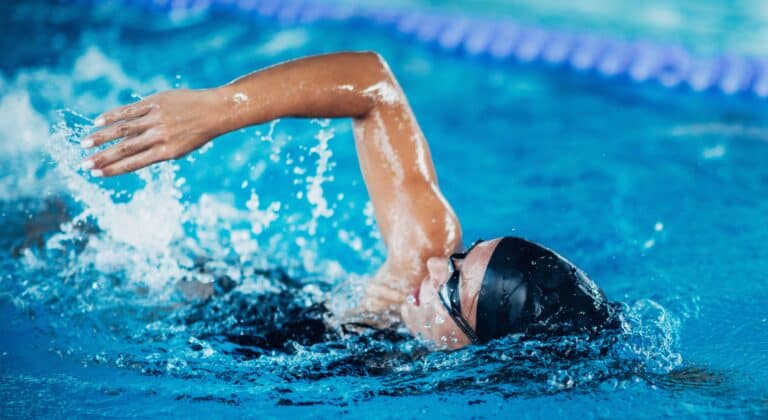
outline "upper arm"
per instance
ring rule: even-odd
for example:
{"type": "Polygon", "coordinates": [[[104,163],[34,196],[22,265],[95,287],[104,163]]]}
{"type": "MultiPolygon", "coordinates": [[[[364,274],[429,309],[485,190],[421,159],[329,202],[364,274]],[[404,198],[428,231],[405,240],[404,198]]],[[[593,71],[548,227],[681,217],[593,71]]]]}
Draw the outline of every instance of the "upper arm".
{"type": "Polygon", "coordinates": [[[384,62],[380,61],[380,73],[375,83],[364,90],[373,102],[373,106],[367,114],[354,120],[355,141],[361,168],[388,254],[383,276],[389,274],[412,284],[422,279],[426,273],[425,260],[432,256],[446,256],[461,246],[461,229],[458,219],[439,188],[428,144],[399,85],[384,62]]]}

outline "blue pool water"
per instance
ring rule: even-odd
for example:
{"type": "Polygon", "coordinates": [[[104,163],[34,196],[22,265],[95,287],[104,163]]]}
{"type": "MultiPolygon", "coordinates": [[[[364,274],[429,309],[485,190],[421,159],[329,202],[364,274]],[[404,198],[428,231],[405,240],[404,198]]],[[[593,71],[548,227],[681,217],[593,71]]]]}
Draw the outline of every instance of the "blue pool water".
{"type": "MultiPolygon", "coordinates": [[[[537,418],[578,414],[585,417],[760,417],[768,414],[768,224],[768,123],[764,101],[633,85],[542,67],[480,62],[420,47],[376,28],[329,23],[298,27],[225,15],[157,15],[107,2],[97,5],[33,1],[1,4],[0,19],[9,36],[0,38],[0,244],[0,417],[164,416],[331,417],[515,416],[537,418]],[[262,301],[300,312],[318,302],[338,311],[353,304],[359,289],[384,256],[355,157],[349,121],[289,120],[233,132],[178,162],[110,180],[91,179],[75,169],[83,155],[76,143],[97,113],[171,87],[213,87],[260,67],[298,56],[346,49],[379,51],[387,60],[404,88],[430,144],[443,191],[462,220],[467,240],[513,233],[547,244],[584,268],[623,309],[626,332],[589,343],[579,336],[548,343],[508,340],[451,353],[429,351],[418,341],[369,333],[355,337],[289,344],[278,350],[263,350],[253,337],[270,326],[262,301]],[[216,283],[221,289],[210,301],[199,301],[179,291],[191,280],[216,283]],[[302,290],[285,299],[286,276],[302,290]]],[[[521,19],[624,36],[680,41],[695,51],[707,52],[719,32],[761,26],[756,2],[740,2],[719,21],[718,2],[700,2],[689,11],[681,1],[633,19],[627,8],[608,8],[595,20],[561,2],[514,2],[510,7],[490,0],[472,13],[519,14],[521,19]],[[710,26],[668,28],[673,17],[688,14],[710,26]]],[[[761,54],[758,38],[727,36],[721,42],[733,52],[761,54]]],[[[458,2],[440,5],[425,1],[419,5],[459,10],[458,2]]]]}

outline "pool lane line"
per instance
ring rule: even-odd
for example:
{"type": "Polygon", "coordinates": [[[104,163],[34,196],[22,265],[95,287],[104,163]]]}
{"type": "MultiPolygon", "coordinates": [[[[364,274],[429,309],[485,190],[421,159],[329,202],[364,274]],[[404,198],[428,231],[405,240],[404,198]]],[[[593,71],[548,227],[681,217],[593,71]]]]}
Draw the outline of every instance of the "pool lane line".
{"type": "MultiPolygon", "coordinates": [[[[686,88],[695,92],[717,92],[727,95],[747,95],[763,99],[768,97],[768,59],[732,54],[726,54],[710,57],[698,57],[681,47],[639,40],[630,41],[591,34],[553,30],[531,25],[521,25],[512,21],[474,18],[415,10],[380,9],[369,6],[338,5],[315,0],[116,0],[124,3],[160,12],[186,11],[203,13],[207,11],[228,12],[255,18],[270,18],[287,25],[300,25],[323,21],[345,22],[360,21],[377,25],[426,45],[448,52],[460,53],[469,58],[483,58],[501,62],[536,63],[580,72],[597,74],[607,79],[626,80],[635,83],[655,83],[666,88],[686,88]]],[[[83,0],[83,2],[94,2],[99,0],[83,0]]]]}

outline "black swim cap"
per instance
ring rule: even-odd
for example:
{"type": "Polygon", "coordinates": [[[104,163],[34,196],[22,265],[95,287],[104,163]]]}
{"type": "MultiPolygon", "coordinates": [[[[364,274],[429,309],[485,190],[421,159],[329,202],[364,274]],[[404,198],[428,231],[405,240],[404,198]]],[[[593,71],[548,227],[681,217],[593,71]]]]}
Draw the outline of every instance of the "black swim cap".
{"type": "Polygon", "coordinates": [[[482,343],[514,333],[523,333],[527,335],[548,334],[565,334],[583,332],[597,332],[605,328],[617,327],[613,306],[607,302],[601,290],[580,269],[553,251],[530,241],[515,237],[504,237],[497,246],[489,261],[479,293],[476,323],[477,336],[482,343]]]}

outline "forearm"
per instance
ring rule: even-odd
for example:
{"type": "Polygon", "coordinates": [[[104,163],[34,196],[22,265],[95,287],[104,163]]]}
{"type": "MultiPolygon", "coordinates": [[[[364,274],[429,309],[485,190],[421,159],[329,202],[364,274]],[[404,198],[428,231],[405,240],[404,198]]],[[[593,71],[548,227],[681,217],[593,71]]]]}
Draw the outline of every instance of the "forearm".
{"type": "Polygon", "coordinates": [[[153,95],[141,101],[108,111],[94,120],[94,125],[102,129],[83,139],[82,146],[86,148],[96,147],[119,138],[124,138],[116,147],[110,147],[86,159],[81,166],[96,175],[110,176],[133,171],[159,161],[178,158],[201,146],[215,137],[246,126],[258,124],[282,117],[356,117],[359,121],[376,110],[399,101],[402,95],[396,82],[385,64],[377,54],[346,52],[305,58],[287,62],[252,73],[219,88],[200,90],[177,89],[153,95]]]}
{"type": "Polygon", "coordinates": [[[306,117],[323,118],[346,117],[362,117],[369,113],[376,104],[377,96],[370,88],[382,82],[391,84],[391,75],[386,66],[375,53],[354,53],[346,52],[304,58],[283,63],[250,74],[212,91],[223,105],[223,112],[217,112],[223,132],[229,131],[283,117],[306,117]]]}

